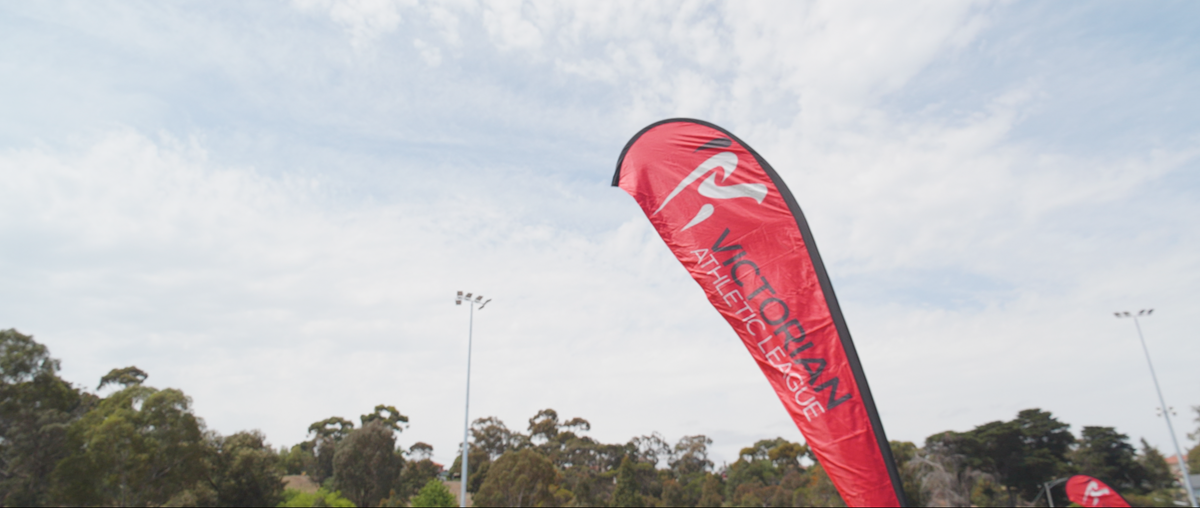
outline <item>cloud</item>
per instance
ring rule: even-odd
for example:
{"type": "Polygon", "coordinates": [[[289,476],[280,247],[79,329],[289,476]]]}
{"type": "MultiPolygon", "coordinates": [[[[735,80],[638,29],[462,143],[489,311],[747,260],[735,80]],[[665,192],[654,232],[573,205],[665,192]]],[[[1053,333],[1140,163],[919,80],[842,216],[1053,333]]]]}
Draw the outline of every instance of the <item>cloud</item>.
{"type": "Polygon", "coordinates": [[[1,28],[23,43],[0,49],[10,71],[0,89],[13,99],[0,105],[0,233],[11,247],[0,252],[0,320],[48,343],[74,382],[90,386],[109,368],[135,364],[151,373],[150,384],[184,388],[210,425],[224,432],[259,427],[277,444],[299,442],[308,423],[333,415],[353,418],[380,403],[395,404],[414,419],[401,441],[430,441],[445,462],[459,440],[467,316],[448,302],[459,288],[496,298],[476,319],[473,415],[498,415],[515,428],[544,406],[592,420],[597,438],[611,443],[653,431],[714,436],[717,460],[735,460],[738,448],[763,437],[800,438],[751,362],[628,197],[606,185],[621,145],[642,126],[667,116],[708,118],[740,134],[780,171],[808,214],[892,438],[919,441],[935,431],[966,428],[1037,405],[1076,425],[1101,424],[1163,444],[1133,332],[1107,312],[1151,306],[1160,308],[1144,325],[1169,401],[1182,407],[1197,380],[1187,311],[1197,305],[1197,124],[1187,97],[1197,77],[1186,50],[1129,36],[1108,53],[1109,31],[1091,37],[1089,12],[1060,14],[1031,4],[679,3],[398,3],[313,1],[235,11],[139,4],[20,7],[1,28]]]}
{"type": "Polygon", "coordinates": [[[427,43],[419,39],[415,39],[413,42],[414,47],[420,50],[421,58],[429,65],[435,67],[441,64],[442,58],[441,52],[438,48],[427,43]]]}
{"type": "Polygon", "coordinates": [[[293,0],[293,4],[299,9],[307,11],[323,11],[334,22],[342,26],[350,35],[352,45],[357,49],[362,49],[376,39],[395,30],[402,20],[400,13],[400,7],[416,5],[416,1],[400,0],[293,0]]]}

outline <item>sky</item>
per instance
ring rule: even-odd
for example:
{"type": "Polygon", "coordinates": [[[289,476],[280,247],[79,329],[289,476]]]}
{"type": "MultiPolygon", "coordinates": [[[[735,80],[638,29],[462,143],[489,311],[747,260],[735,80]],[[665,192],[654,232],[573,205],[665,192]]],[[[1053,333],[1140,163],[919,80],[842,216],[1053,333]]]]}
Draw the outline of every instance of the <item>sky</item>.
{"type": "Polygon", "coordinates": [[[394,405],[411,419],[398,444],[428,442],[437,461],[450,463],[462,437],[469,311],[451,302],[459,289],[494,299],[475,315],[470,416],[497,416],[516,430],[543,407],[592,422],[591,437],[613,443],[657,431],[673,442],[686,435],[707,434],[718,466],[760,438],[803,439],[740,341],[659,238],[633,199],[609,184],[622,147],[642,126],[672,116],[705,119],[735,132],[776,168],[805,211],[846,317],[889,438],[922,443],[930,434],[1013,418],[1019,410],[1042,407],[1073,426],[1109,426],[1170,453],[1170,442],[1133,321],[1115,319],[1113,311],[1156,309],[1140,323],[1182,445],[1200,402],[1200,115],[1200,5],[1193,2],[632,2],[306,0],[266,2],[85,1],[0,4],[0,328],[14,328],[49,346],[67,380],[91,392],[108,370],[133,364],[149,373],[148,385],[183,389],[208,427],[224,434],[260,428],[275,447],[302,442],[309,424],[334,415],[356,420],[379,404],[394,405]]]}

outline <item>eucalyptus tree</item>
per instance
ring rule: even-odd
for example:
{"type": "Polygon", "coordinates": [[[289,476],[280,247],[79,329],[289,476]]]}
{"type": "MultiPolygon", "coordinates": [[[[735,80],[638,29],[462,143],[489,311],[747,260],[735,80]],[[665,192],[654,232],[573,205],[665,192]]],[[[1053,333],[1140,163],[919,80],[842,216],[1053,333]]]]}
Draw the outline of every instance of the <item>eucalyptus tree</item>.
{"type": "Polygon", "coordinates": [[[58,462],[70,453],[67,428],[95,402],[95,397],[82,392],[59,377],[60,362],[50,356],[49,348],[14,329],[0,330],[0,504],[34,506],[50,504],[50,478],[58,462]]]}

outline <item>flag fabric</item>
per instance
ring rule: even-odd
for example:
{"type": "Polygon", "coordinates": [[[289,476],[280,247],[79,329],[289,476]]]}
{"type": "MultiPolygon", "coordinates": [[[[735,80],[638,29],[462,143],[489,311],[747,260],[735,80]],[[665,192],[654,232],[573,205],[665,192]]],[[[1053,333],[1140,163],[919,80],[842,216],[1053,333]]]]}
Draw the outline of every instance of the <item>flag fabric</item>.
{"type": "Polygon", "coordinates": [[[703,289],[712,305],[726,318],[760,368],[844,500],[850,506],[905,506],[900,477],[855,349],[809,227],[794,198],[772,167],[740,139],[716,125],[693,119],[669,119],[649,125],[631,139],[622,153],[612,182],[634,197],[669,248],[703,289]]]}
{"type": "Polygon", "coordinates": [[[1065,487],[1068,498],[1073,502],[1085,507],[1130,507],[1129,503],[1114,489],[1097,479],[1086,475],[1076,475],[1069,478],[1065,487]]]}

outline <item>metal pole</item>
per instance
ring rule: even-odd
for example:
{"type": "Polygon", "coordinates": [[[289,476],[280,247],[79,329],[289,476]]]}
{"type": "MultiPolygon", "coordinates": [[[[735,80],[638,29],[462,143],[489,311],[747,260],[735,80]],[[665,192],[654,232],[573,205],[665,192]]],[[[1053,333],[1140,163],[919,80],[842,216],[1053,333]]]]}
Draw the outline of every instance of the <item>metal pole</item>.
{"type": "Polygon", "coordinates": [[[461,475],[461,485],[460,508],[466,508],[468,472],[468,456],[469,444],[468,440],[469,422],[469,396],[471,361],[471,353],[473,329],[473,319],[474,301],[468,301],[471,309],[469,323],[467,366],[466,389],[466,400],[464,412],[464,437],[462,445],[461,475]]]}
{"type": "Polygon", "coordinates": [[[1182,472],[1183,480],[1189,499],[1190,506],[1197,507],[1196,497],[1191,484],[1187,465],[1186,458],[1182,453],[1174,432],[1170,417],[1170,411],[1164,400],[1151,360],[1140,326],[1137,316],[1133,316],[1135,324],[1152,376],[1162,410],[1177,456],[1178,463],[1182,472]]]}
{"type": "Polygon", "coordinates": [[[1047,497],[1048,507],[1053,508],[1054,507],[1053,502],[1052,495],[1050,487],[1050,482],[1046,482],[1048,483],[1043,484],[1045,488],[1045,492],[1047,497]]]}

